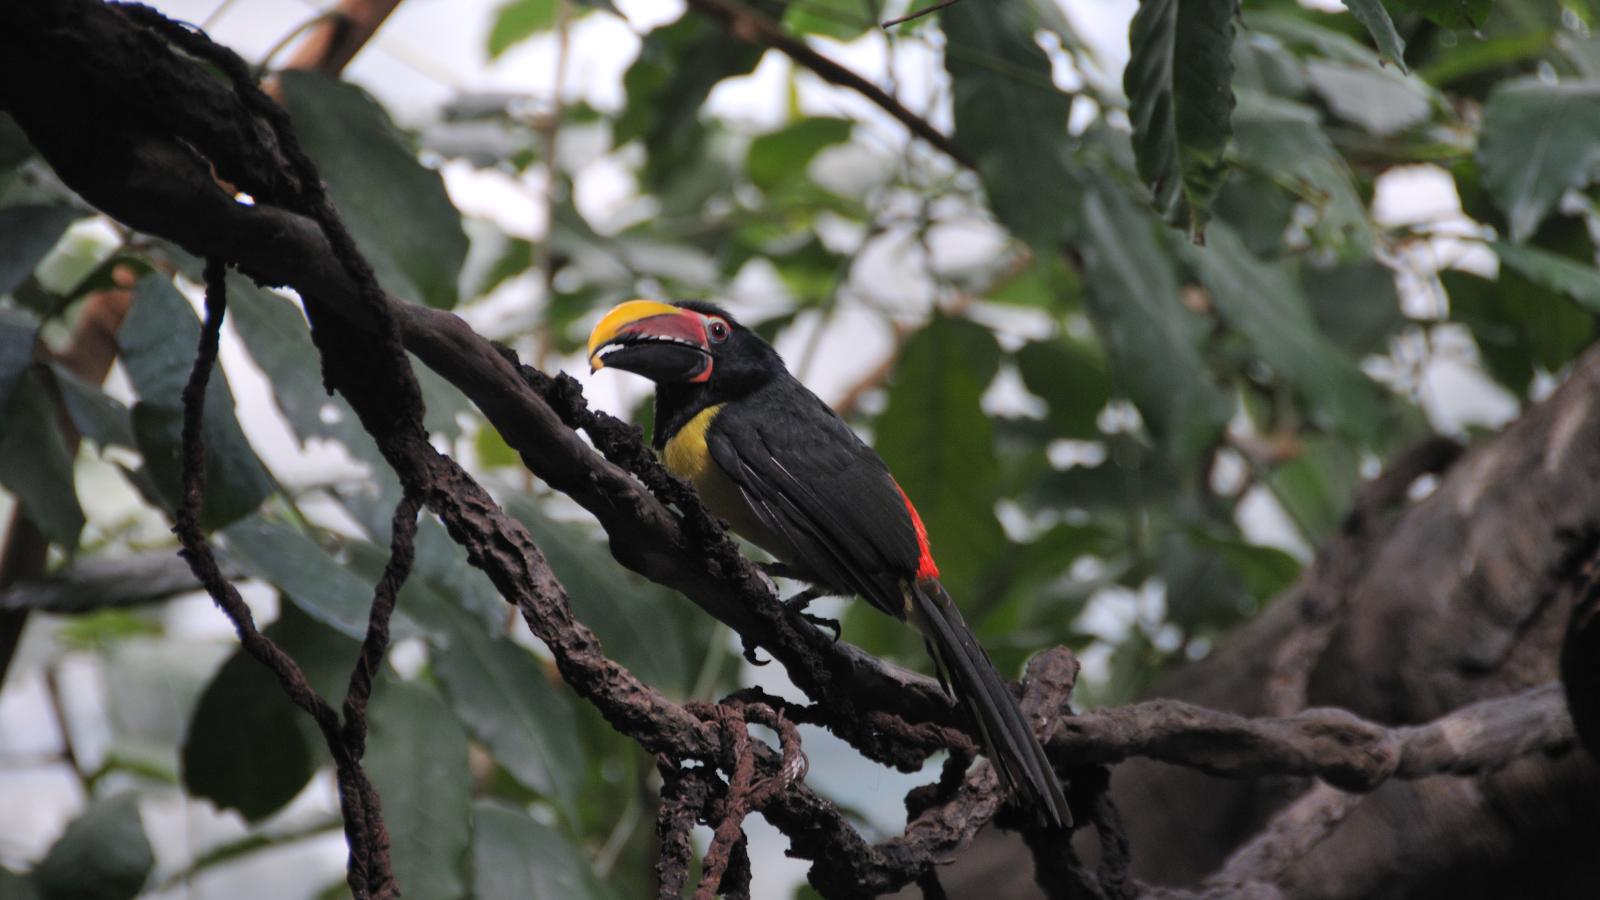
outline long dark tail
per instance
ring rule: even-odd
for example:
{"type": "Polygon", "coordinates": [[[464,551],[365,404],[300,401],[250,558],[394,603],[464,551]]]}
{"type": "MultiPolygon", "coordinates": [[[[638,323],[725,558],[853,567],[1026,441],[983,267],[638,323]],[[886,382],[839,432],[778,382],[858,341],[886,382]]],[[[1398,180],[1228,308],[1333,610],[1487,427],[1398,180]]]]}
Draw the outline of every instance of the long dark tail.
{"type": "Polygon", "coordinates": [[[987,753],[1005,788],[1035,808],[1044,822],[1060,827],[1071,826],[1072,818],[1059,781],[1014,698],[987,655],[965,623],[948,593],[936,580],[920,580],[910,589],[915,601],[915,624],[923,631],[958,700],[970,711],[978,726],[987,753]]]}

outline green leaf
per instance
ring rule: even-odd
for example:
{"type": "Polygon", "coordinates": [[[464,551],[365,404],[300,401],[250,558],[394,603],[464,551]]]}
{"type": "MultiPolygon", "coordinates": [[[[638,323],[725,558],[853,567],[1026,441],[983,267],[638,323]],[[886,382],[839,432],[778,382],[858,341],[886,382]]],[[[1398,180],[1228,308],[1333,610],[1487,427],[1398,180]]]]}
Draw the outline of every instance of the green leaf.
{"type": "MultiPolygon", "coordinates": [[[[31,879],[15,873],[7,869],[0,868],[0,900],[43,900],[31,879]]],[[[0,115],[0,131],[3,131],[3,126],[9,121],[9,117],[0,115]]],[[[0,151],[4,151],[4,146],[0,143],[0,151]]],[[[2,159],[4,153],[0,153],[2,159]]]]}
{"type": "Polygon", "coordinates": [[[7,308],[0,308],[0,409],[4,409],[8,403],[14,390],[33,361],[38,339],[38,322],[26,313],[7,308]]]}
{"type": "MultiPolygon", "coordinates": [[[[181,397],[199,343],[200,325],[191,306],[164,275],[149,275],[137,282],[132,308],[117,335],[122,361],[141,401],[133,409],[133,432],[147,472],[171,509],[181,496],[181,397]]],[[[207,488],[201,523],[214,529],[251,512],[275,489],[275,485],[250,446],[235,418],[234,401],[225,374],[219,367],[212,372],[204,402],[203,438],[205,443],[207,488]]]]}
{"type": "Polygon", "coordinates": [[[1477,29],[1482,26],[1493,8],[1493,0],[1390,0],[1398,10],[1420,14],[1436,24],[1449,28],[1464,28],[1477,29]]]}
{"type": "Polygon", "coordinates": [[[541,32],[550,30],[556,24],[558,4],[563,0],[511,0],[496,11],[487,44],[488,54],[491,59],[497,58],[509,48],[541,32]]]}
{"type": "Polygon", "coordinates": [[[1398,67],[1402,73],[1407,71],[1404,56],[1405,46],[1381,0],[1343,0],[1345,6],[1358,21],[1365,27],[1372,37],[1382,58],[1398,67]]]}
{"type": "Polygon", "coordinates": [[[1197,529],[1189,532],[1188,537],[1198,547],[1207,549],[1219,555],[1240,579],[1246,591],[1256,599],[1264,601],[1272,598],[1288,588],[1298,579],[1302,566],[1294,557],[1277,548],[1253,544],[1239,538],[1214,535],[1197,529]]]}
{"type": "Polygon", "coordinates": [[[998,371],[1000,352],[991,331],[968,320],[937,315],[905,344],[888,391],[888,405],[875,424],[875,445],[924,522],[944,583],[957,599],[976,595],[982,577],[1006,542],[994,509],[1000,477],[992,422],[981,407],[981,398],[998,371]]]}
{"type": "Polygon", "coordinates": [[[527,650],[506,639],[487,635],[477,621],[465,620],[450,632],[449,647],[434,657],[434,669],[446,697],[473,736],[487,746],[497,760],[517,781],[554,801],[571,822],[577,821],[578,794],[584,778],[585,753],[577,738],[577,720],[568,697],[552,685],[542,663],[527,650]]]}
{"type": "Polygon", "coordinates": [[[505,502],[505,509],[525,525],[568,591],[575,616],[595,631],[609,655],[658,688],[682,697],[689,691],[695,673],[694,650],[699,644],[696,629],[706,629],[704,615],[688,608],[686,599],[624,571],[596,537],[575,525],[551,519],[531,498],[521,494],[505,502]]]}
{"type": "Polygon", "coordinates": [[[1108,349],[1114,381],[1136,404],[1150,431],[1175,460],[1193,460],[1218,437],[1230,411],[1227,398],[1214,384],[1200,352],[1207,325],[1180,302],[1177,278],[1168,250],[1156,241],[1155,223],[1116,186],[1094,191],[1086,205],[1086,304],[1108,349]]]}
{"type": "Polygon", "coordinates": [[[1370,353],[1382,353],[1386,348],[1386,341],[1406,320],[1401,307],[1393,271],[1379,263],[1370,261],[1346,265],[1321,265],[1308,259],[1301,268],[1300,283],[1307,295],[1319,330],[1332,342],[1358,359],[1370,353]]]}
{"type": "Polygon", "coordinates": [[[485,900],[610,900],[616,895],[597,878],[585,852],[560,831],[538,822],[525,813],[495,801],[479,801],[473,805],[473,896],[485,900]]]}
{"type": "Polygon", "coordinates": [[[419,683],[384,679],[378,683],[369,709],[371,726],[365,768],[380,792],[384,818],[389,831],[395,875],[409,900],[452,900],[466,896],[465,867],[470,836],[471,816],[467,735],[435,691],[419,683]]]}
{"type": "Polygon", "coordinates": [[[85,519],[76,494],[72,451],[60,429],[56,404],[47,384],[37,371],[31,369],[24,372],[7,404],[0,411],[0,482],[16,496],[23,511],[51,541],[69,552],[76,550],[85,519]]]}
{"type": "Polygon", "coordinates": [[[0,294],[9,294],[27,279],[37,265],[55,245],[72,222],[81,217],[81,213],[71,207],[27,204],[0,208],[0,294]]]}
{"type": "MultiPolygon", "coordinates": [[[[489,34],[487,48],[490,59],[496,59],[511,47],[540,33],[552,30],[557,26],[559,6],[569,0],[510,0],[497,10],[489,34]]],[[[576,20],[595,8],[621,15],[610,0],[570,0],[568,15],[570,20],[576,20]]]]}
{"type": "Polygon", "coordinates": [[[228,278],[229,319],[256,365],[261,368],[271,382],[273,400],[302,444],[313,438],[326,438],[358,446],[366,432],[342,397],[329,396],[322,382],[319,356],[311,340],[306,320],[297,304],[262,289],[235,275],[228,278]]]}
{"type": "Polygon", "coordinates": [[[642,139],[649,157],[644,179],[651,188],[659,188],[678,173],[691,169],[704,155],[707,133],[699,118],[700,110],[716,84],[724,79],[754,71],[763,49],[729,38],[721,26],[706,16],[690,12],[673,22],[655,29],[645,36],[637,58],[623,78],[628,104],[614,125],[614,142],[618,147],[634,139],[642,139]]]}
{"type": "Polygon", "coordinates": [[[1031,245],[1039,254],[1055,254],[1063,241],[1078,230],[1082,190],[1074,172],[1067,124],[1072,99],[1054,86],[1050,60],[1034,40],[1037,22],[1023,0],[991,0],[981,3],[960,3],[941,12],[942,28],[946,37],[945,65],[952,79],[955,142],[973,158],[995,215],[1011,232],[1031,245]]]}
{"type": "Polygon", "coordinates": [[[1251,255],[1229,228],[1219,225],[1206,247],[1185,247],[1185,256],[1200,275],[1212,299],[1232,328],[1244,335],[1257,355],[1301,391],[1309,407],[1312,421],[1321,428],[1340,431],[1369,446],[1377,441],[1382,425],[1382,404],[1376,387],[1359,369],[1355,360],[1328,342],[1317,330],[1309,305],[1296,280],[1280,265],[1269,265],[1251,255]]]}
{"type": "Polygon", "coordinates": [[[1556,372],[1590,344],[1594,335],[1594,315],[1520,275],[1515,269],[1505,267],[1497,283],[1455,269],[1440,273],[1441,282],[1450,298],[1451,319],[1468,326],[1490,375],[1519,395],[1527,391],[1536,368],[1556,372]]]}
{"type": "Polygon", "coordinates": [[[1405,77],[1391,69],[1380,69],[1375,66],[1313,59],[1306,64],[1306,71],[1310,84],[1337,117],[1356,124],[1374,136],[1390,137],[1416,127],[1427,121],[1440,97],[1419,79],[1405,77]]]}
{"type": "Polygon", "coordinates": [[[1325,436],[1314,436],[1308,440],[1297,457],[1273,470],[1266,480],[1268,486],[1298,528],[1308,545],[1319,546],[1333,535],[1345,513],[1360,481],[1356,451],[1346,444],[1325,436]]]}
{"type": "Polygon", "coordinates": [[[1053,340],[1026,344],[1015,355],[1020,374],[1029,391],[1045,400],[1050,410],[1048,419],[1056,437],[1084,439],[1099,437],[1097,418],[1109,400],[1110,383],[1105,360],[1098,349],[1062,334],[1053,340]]]}
{"type": "Polygon", "coordinates": [[[1600,273],[1595,269],[1592,253],[1587,264],[1532,245],[1495,242],[1493,248],[1503,264],[1516,270],[1529,280],[1547,289],[1566,295],[1594,313],[1600,313],[1600,273]]]}
{"type": "Polygon", "coordinates": [[[12,169],[32,156],[34,151],[25,134],[8,113],[0,112],[0,171],[12,169]]]}
{"type": "Polygon", "coordinates": [[[441,309],[457,305],[457,279],[466,259],[467,241],[458,213],[450,202],[438,172],[423,167],[407,139],[401,135],[380,105],[368,94],[352,84],[317,74],[290,70],[278,75],[284,103],[292,114],[297,134],[315,161],[344,220],[386,291],[441,309]]]}
{"type": "Polygon", "coordinates": [[[107,394],[97,386],[91,385],[79,379],[61,364],[51,363],[51,370],[63,403],[74,426],[84,436],[102,447],[113,445],[134,449],[136,445],[130,410],[125,404],[107,394]]]}
{"type": "MultiPolygon", "coordinates": [[[[292,703],[274,674],[240,647],[220,667],[195,705],[181,750],[181,770],[185,789],[193,796],[208,799],[223,809],[237,809],[248,821],[257,822],[288,804],[308,784],[318,765],[323,739],[310,717],[292,703]]],[[[264,632],[301,666],[316,689],[337,706],[359,649],[357,642],[303,615],[293,606],[285,604],[282,614],[264,632]]]]}
{"type": "Polygon", "coordinates": [[[1240,579],[1219,554],[1190,540],[1183,531],[1168,531],[1161,537],[1158,568],[1166,588],[1167,615],[1171,621],[1188,631],[1220,630],[1246,617],[1253,607],[1240,579]]]}
{"type": "Polygon", "coordinates": [[[1332,245],[1343,259],[1363,259],[1372,256],[1374,240],[1363,200],[1355,188],[1349,166],[1324,133],[1315,112],[1307,106],[1240,89],[1234,119],[1234,147],[1241,164],[1258,171],[1268,172],[1315,209],[1319,215],[1309,228],[1318,243],[1332,245]]]}
{"type": "Polygon", "coordinates": [[[1520,244],[1533,234],[1567,189],[1584,187],[1595,179],[1600,162],[1600,142],[1594,139],[1600,132],[1600,82],[1549,84],[1530,78],[1502,82],[1494,88],[1486,105],[1478,155],[1482,168],[1482,183],[1509,218],[1511,240],[1520,244]]]}
{"type": "Polygon", "coordinates": [[[131,900],[138,895],[154,865],[155,859],[141,820],[136,794],[124,793],[113,797],[95,800],[82,815],[73,821],[32,873],[35,886],[43,900],[131,900]]]}
{"type": "Polygon", "coordinates": [[[1124,73],[1124,88],[1129,98],[1138,173],[1151,191],[1156,207],[1166,220],[1199,237],[1209,216],[1209,209],[1228,174],[1223,156],[1231,134],[1230,118],[1235,104],[1232,90],[1234,19],[1238,9],[1236,0],[1142,0],[1131,26],[1131,56],[1124,73]]]}
{"type": "MultiPolygon", "coordinates": [[[[351,638],[360,639],[365,635],[373,588],[330,555],[312,539],[279,522],[252,514],[224,528],[227,555],[248,572],[274,585],[296,605],[314,619],[351,638]]],[[[415,633],[415,626],[402,609],[396,613],[393,625],[398,634],[415,633]]]]}
{"type": "Polygon", "coordinates": [[[752,182],[763,189],[770,191],[798,177],[804,177],[807,165],[825,147],[847,141],[850,137],[853,125],[849,120],[823,117],[811,117],[792,122],[777,130],[757,137],[751,143],[746,159],[746,171],[752,182]]]}
{"type": "Polygon", "coordinates": [[[868,10],[879,8],[876,4],[870,5],[858,0],[806,0],[789,4],[782,20],[789,30],[797,34],[814,34],[842,41],[853,40],[879,24],[868,14],[868,10]]]}

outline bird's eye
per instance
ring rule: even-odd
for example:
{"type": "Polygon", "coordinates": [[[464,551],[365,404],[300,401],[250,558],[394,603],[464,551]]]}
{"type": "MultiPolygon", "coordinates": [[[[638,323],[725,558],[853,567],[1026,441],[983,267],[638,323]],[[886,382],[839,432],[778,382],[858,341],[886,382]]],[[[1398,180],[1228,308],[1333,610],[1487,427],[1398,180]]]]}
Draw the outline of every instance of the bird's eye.
{"type": "Polygon", "coordinates": [[[716,343],[720,343],[726,340],[729,335],[729,327],[726,322],[720,319],[711,319],[707,327],[707,331],[711,340],[716,343]]]}

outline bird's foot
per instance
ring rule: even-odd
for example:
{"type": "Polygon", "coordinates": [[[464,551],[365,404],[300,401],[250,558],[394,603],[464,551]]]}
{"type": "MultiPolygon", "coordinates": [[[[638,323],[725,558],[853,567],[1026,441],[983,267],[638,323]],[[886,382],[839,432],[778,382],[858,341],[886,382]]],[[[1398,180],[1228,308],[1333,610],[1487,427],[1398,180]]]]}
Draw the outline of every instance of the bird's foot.
{"type": "Polygon", "coordinates": [[[813,587],[805,590],[784,601],[784,605],[787,611],[816,626],[833,631],[833,639],[836,643],[842,636],[842,625],[838,620],[812,615],[805,611],[811,602],[824,594],[820,588],[813,587]]]}
{"type": "Polygon", "coordinates": [[[758,568],[771,579],[783,578],[793,580],[798,580],[798,575],[793,568],[782,562],[774,561],[770,562],[757,563],[758,568]]]}
{"type": "Polygon", "coordinates": [[[757,657],[757,645],[747,638],[744,638],[741,634],[742,652],[744,659],[752,665],[757,666],[767,666],[771,661],[771,659],[762,660],[757,657]]]}

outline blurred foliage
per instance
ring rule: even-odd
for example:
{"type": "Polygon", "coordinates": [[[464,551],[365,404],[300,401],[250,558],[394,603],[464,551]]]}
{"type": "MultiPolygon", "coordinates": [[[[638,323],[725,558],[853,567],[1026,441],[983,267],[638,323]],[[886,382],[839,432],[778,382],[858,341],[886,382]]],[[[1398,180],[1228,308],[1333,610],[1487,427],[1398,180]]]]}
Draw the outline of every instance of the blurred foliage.
{"type": "MultiPolygon", "coordinates": [[[[972,172],[855,104],[815,102],[816,78],[787,69],[782,122],[760,131],[707,108],[717,87],[754,71],[764,54],[693,11],[644,33],[616,109],[517,94],[463,95],[410,131],[361,88],[302,73],[283,78],[284,99],[354,233],[388,289],[434,307],[460,309],[543,365],[570,363],[597,311],[627,296],[718,298],[785,347],[802,378],[839,366],[852,422],[873,439],[923,513],[949,585],[1005,672],[1046,644],[1069,643],[1089,661],[1084,702],[1123,702],[1174,660],[1197,655],[1288,587],[1382,460],[1442,426],[1422,411],[1427,371],[1440,360],[1465,369],[1479,393],[1524,402],[1593,343],[1600,298],[1594,235],[1600,232],[1600,57],[1593,9],[1574,2],[1347,0],[1348,16],[1280,0],[1143,0],[1132,24],[1126,72],[1111,72],[1052,0],[971,0],[882,33],[873,24],[908,5],[801,0],[751,4],[799,36],[865,42],[896,58],[934,59],[925,106],[975,165],[972,172]],[[444,189],[440,160],[464,161],[548,207],[548,227],[534,239],[457,212],[444,189]],[[1399,221],[1382,207],[1409,177],[1431,178],[1445,210],[1399,221]],[[831,342],[856,327],[895,340],[893,367],[831,342]],[[631,195],[599,203],[581,189],[593,165],[622,173],[631,195]],[[1262,544],[1261,509],[1280,511],[1290,532],[1262,544]]],[[[425,521],[394,629],[403,651],[376,688],[370,752],[407,897],[607,898],[650,894],[652,762],[575,698],[435,521],[425,521]]],[[[49,538],[56,571],[171,546],[159,523],[175,497],[180,388],[195,350],[197,261],[156,240],[86,226],[95,213],[61,188],[12,123],[0,120],[0,484],[49,538]],[[120,273],[134,292],[116,379],[90,386],[37,354],[38,341],[59,347],[85,299],[120,273]],[[149,505],[136,512],[101,495],[118,479],[149,505]],[[63,421],[85,437],[75,457],[63,421]]],[[[56,633],[48,667],[91,659],[112,698],[110,746],[75,763],[92,802],[44,857],[0,870],[0,896],[129,898],[151,879],[170,884],[338,827],[285,825],[286,807],[330,765],[315,729],[237,647],[186,635],[137,579],[107,592],[104,578],[56,633]],[[180,792],[241,815],[249,837],[202,853],[187,871],[157,873],[136,798],[180,792]]],[[[397,485],[343,400],[326,396],[302,315],[289,299],[232,278],[229,323],[297,444],[349,459],[319,476],[273,474],[237,418],[229,378],[214,377],[207,400],[208,524],[233,569],[280,600],[268,629],[328,695],[341,696],[385,550],[397,485]]],[[[726,632],[679,597],[622,571],[579,511],[525,477],[515,455],[450,386],[424,372],[431,432],[474,465],[535,537],[611,655],[675,698],[714,698],[742,676],[726,632]]],[[[510,0],[498,6],[484,52],[491,57],[585,17],[618,15],[605,0],[510,0]]],[[[927,665],[917,638],[859,603],[845,616],[846,637],[909,666],[927,665]]]]}

